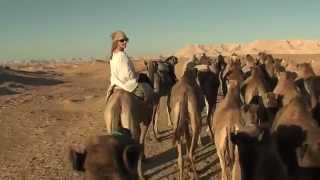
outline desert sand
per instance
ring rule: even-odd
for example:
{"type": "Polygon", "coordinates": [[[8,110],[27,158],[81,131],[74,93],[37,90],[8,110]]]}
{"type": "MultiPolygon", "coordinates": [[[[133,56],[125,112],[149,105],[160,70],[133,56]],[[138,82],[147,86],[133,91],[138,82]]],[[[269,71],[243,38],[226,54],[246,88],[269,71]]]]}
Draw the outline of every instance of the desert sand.
{"type": "MultiPolygon", "coordinates": [[[[45,180],[79,179],[82,174],[72,170],[68,157],[68,150],[70,145],[83,143],[88,136],[103,134],[105,127],[103,116],[105,91],[109,83],[109,66],[101,62],[94,61],[79,63],[61,63],[46,65],[17,65],[0,69],[0,163],[0,180],[15,179],[45,180]]],[[[176,163],[176,152],[169,138],[159,143],[155,141],[149,130],[146,148],[147,159],[145,171],[148,178],[153,179],[174,179],[177,172],[176,163]]],[[[204,136],[203,140],[209,144],[198,149],[196,155],[199,171],[203,179],[209,179],[218,173],[216,164],[219,160],[214,155],[214,149],[208,138],[204,136]]],[[[168,129],[165,116],[162,112],[160,130],[164,131],[168,129]]],[[[143,61],[135,61],[136,70],[143,70],[143,61]]],[[[164,132],[163,137],[169,134],[164,132]]]]}
{"type": "MultiPolygon", "coordinates": [[[[91,60],[87,62],[19,65],[18,64],[0,68],[0,180],[15,179],[42,180],[79,179],[82,174],[72,170],[68,157],[68,151],[70,145],[83,143],[88,136],[103,134],[105,127],[103,116],[105,91],[109,84],[109,65],[103,62],[91,60]]],[[[159,143],[155,141],[150,130],[146,142],[146,150],[147,158],[145,172],[150,179],[175,179],[177,172],[175,147],[171,146],[171,139],[165,138],[168,133],[167,120],[162,101],[160,117],[160,128],[163,132],[163,141],[159,143]]],[[[219,179],[219,166],[214,147],[203,127],[203,138],[204,146],[199,147],[196,152],[197,169],[202,179],[219,179]]],[[[320,55],[301,55],[275,55],[281,57],[291,62],[297,62],[310,61],[319,74],[319,67],[320,55]]],[[[135,65],[137,70],[144,71],[143,61],[136,60],[135,65]]],[[[177,74],[181,77],[181,68],[183,63],[179,62],[176,68],[177,74]]]]}

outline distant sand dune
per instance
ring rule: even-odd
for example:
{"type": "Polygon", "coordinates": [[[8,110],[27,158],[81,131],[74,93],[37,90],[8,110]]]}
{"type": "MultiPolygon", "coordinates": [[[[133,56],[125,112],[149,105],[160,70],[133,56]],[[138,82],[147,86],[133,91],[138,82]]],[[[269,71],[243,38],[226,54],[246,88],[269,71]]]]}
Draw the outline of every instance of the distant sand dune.
{"type": "Polygon", "coordinates": [[[212,44],[205,44],[207,45],[199,44],[194,44],[188,45],[181,49],[177,51],[176,56],[181,57],[190,57],[194,54],[198,54],[205,53],[210,56],[215,56],[219,54],[228,55],[233,53],[242,54],[256,54],[259,52],[264,51],[268,53],[277,54],[320,54],[320,40],[258,40],[248,43],[234,43],[212,44]]]}

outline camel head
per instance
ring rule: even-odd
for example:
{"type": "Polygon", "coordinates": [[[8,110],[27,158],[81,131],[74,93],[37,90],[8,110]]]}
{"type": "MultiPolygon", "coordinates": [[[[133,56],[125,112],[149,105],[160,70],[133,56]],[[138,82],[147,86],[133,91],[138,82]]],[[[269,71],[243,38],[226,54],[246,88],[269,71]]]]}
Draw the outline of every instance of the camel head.
{"type": "Polygon", "coordinates": [[[216,59],[208,61],[208,67],[211,72],[215,74],[219,74],[222,70],[223,69],[225,68],[221,66],[223,66],[224,65],[220,64],[224,62],[219,62],[219,58],[216,59]]]}
{"type": "Polygon", "coordinates": [[[247,64],[251,64],[254,65],[258,64],[258,60],[254,58],[253,57],[252,55],[248,54],[245,56],[245,60],[247,64]]]}
{"type": "Polygon", "coordinates": [[[279,108],[281,103],[280,100],[279,95],[278,97],[275,93],[271,92],[267,92],[263,94],[262,95],[262,102],[265,108],[279,108]]]}
{"type": "Polygon", "coordinates": [[[172,65],[173,66],[175,66],[178,62],[178,58],[175,56],[170,56],[163,61],[165,62],[172,65]]]}
{"type": "Polygon", "coordinates": [[[222,55],[218,55],[217,59],[218,63],[219,69],[220,72],[224,70],[227,64],[226,63],[223,56],[222,55]]]}
{"type": "Polygon", "coordinates": [[[285,81],[293,81],[298,77],[297,73],[289,71],[281,71],[277,73],[278,82],[285,81]]]}
{"type": "Polygon", "coordinates": [[[178,60],[175,56],[171,56],[166,59],[162,61],[153,61],[145,62],[146,67],[148,72],[148,76],[155,89],[155,92],[157,92],[161,94],[166,94],[170,88],[174,85],[177,80],[176,76],[175,75],[175,65],[177,64],[178,60]]]}
{"type": "Polygon", "coordinates": [[[301,63],[296,65],[298,77],[301,78],[306,79],[310,77],[312,77],[316,75],[310,63],[301,63]]]}
{"type": "Polygon", "coordinates": [[[265,137],[269,135],[270,137],[270,133],[267,129],[267,128],[260,127],[256,125],[257,126],[244,126],[240,128],[239,128],[233,132],[231,132],[231,140],[233,143],[241,146],[242,145],[246,145],[250,146],[258,144],[262,142],[265,137]]]}
{"type": "Polygon", "coordinates": [[[145,67],[146,65],[147,74],[151,82],[155,81],[154,80],[154,73],[156,73],[158,68],[158,66],[157,61],[144,61],[145,67]]]}
{"type": "Polygon", "coordinates": [[[102,136],[93,137],[89,139],[86,145],[78,147],[72,147],[70,150],[70,159],[73,165],[73,169],[84,172],[84,176],[86,180],[113,180],[138,179],[137,165],[139,157],[141,150],[141,146],[129,137],[126,135],[122,135],[124,137],[119,137],[120,135],[102,135],[102,136]]]}
{"type": "Polygon", "coordinates": [[[257,125],[259,123],[258,114],[259,106],[254,104],[246,104],[241,107],[241,116],[244,121],[246,125],[257,125]]]}
{"type": "Polygon", "coordinates": [[[265,52],[259,52],[258,55],[257,60],[262,64],[264,64],[266,60],[267,53],[265,52]]]}
{"type": "Polygon", "coordinates": [[[241,63],[239,59],[234,59],[236,60],[229,60],[227,64],[225,70],[224,68],[224,72],[223,76],[224,78],[228,76],[228,74],[229,74],[235,71],[241,71],[241,63]]]}

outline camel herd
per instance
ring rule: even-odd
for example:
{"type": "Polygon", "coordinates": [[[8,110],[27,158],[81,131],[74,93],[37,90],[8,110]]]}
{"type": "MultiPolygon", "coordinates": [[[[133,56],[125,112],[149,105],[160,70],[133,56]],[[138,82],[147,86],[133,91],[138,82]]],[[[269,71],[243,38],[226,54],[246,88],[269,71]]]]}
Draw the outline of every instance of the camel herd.
{"type": "Polygon", "coordinates": [[[201,129],[208,129],[209,134],[216,148],[220,163],[222,180],[320,180],[320,104],[319,100],[320,90],[320,77],[315,74],[309,63],[296,64],[296,71],[288,70],[281,59],[274,58],[271,54],[260,53],[256,56],[248,55],[239,57],[235,54],[225,57],[221,55],[212,59],[204,54],[201,58],[194,57],[185,63],[182,77],[178,80],[175,75],[175,66],[179,60],[174,55],[164,60],[145,62],[147,73],[141,76],[140,81],[149,83],[154,89],[153,99],[147,102],[121,89],[115,90],[106,103],[105,114],[105,120],[108,134],[90,138],[84,147],[74,147],[69,151],[74,170],[84,171],[85,179],[91,180],[122,179],[145,179],[143,171],[145,138],[149,128],[152,124],[154,137],[158,140],[158,126],[159,104],[161,97],[167,96],[166,108],[168,116],[168,123],[172,128],[172,144],[177,147],[179,172],[178,179],[186,179],[184,172],[185,168],[183,154],[183,149],[187,150],[186,154],[194,180],[199,178],[193,155],[196,148],[201,145],[200,136],[201,129]],[[206,112],[206,128],[202,128],[201,112],[206,112]],[[219,94],[224,97],[217,107],[217,98],[219,94]]]}

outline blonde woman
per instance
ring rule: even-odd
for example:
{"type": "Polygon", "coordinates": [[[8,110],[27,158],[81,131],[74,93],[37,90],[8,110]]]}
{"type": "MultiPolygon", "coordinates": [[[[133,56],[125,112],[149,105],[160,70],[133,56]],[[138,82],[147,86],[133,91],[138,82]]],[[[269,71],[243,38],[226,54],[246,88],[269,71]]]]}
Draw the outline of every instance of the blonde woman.
{"type": "Polygon", "coordinates": [[[113,89],[117,88],[122,89],[135,95],[139,97],[145,101],[151,101],[153,94],[153,90],[148,83],[138,82],[139,74],[135,70],[133,63],[125,51],[129,39],[126,34],[122,31],[116,31],[111,34],[112,42],[111,50],[110,67],[110,72],[111,76],[110,85],[107,93],[106,102],[112,93],[113,89]]]}

